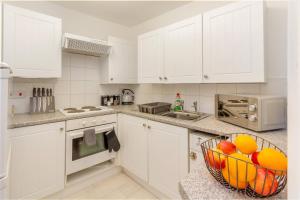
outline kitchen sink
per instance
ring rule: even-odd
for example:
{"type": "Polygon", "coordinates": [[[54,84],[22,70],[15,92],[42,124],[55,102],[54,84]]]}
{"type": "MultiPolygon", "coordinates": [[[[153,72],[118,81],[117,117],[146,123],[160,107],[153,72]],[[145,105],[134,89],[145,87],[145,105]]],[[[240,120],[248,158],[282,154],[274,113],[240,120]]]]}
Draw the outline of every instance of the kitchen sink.
{"type": "Polygon", "coordinates": [[[184,120],[195,121],[208,117],[209,115],[204,113],[196,112],[180,111],[175,112],[171,111],[172,112],[163,113],[159,115],[163,116],[184,120]]]}

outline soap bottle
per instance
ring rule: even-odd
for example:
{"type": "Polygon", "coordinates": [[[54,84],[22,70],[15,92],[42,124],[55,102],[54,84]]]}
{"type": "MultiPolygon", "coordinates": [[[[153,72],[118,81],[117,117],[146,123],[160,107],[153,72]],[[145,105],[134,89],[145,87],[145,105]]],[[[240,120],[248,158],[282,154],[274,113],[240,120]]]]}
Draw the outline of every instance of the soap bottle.
{"type": "Polygon", "coordinates": [[[174,111],[182,111],[183,109],[183,102],[184,102],[182,98],[181,100],[180,93],[177,93],[176,95],[175,104],[174,111]]]}

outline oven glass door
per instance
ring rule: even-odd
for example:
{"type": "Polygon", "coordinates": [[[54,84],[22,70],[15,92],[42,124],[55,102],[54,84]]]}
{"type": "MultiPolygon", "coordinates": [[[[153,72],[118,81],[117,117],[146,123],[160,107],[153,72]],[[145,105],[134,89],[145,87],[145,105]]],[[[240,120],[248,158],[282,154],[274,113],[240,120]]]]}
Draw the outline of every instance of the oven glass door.
{"type": "Polygon", "coordinates": [[[104,132],[96,132],[96,144],[94,145],[88,146],[84,141],[84,137],[73,138],[72,141],[72,161],[74,161],[88,156],[102,152],[107,150],[108,149],[105,134],[110,131],[106,131],[104,132]]]}

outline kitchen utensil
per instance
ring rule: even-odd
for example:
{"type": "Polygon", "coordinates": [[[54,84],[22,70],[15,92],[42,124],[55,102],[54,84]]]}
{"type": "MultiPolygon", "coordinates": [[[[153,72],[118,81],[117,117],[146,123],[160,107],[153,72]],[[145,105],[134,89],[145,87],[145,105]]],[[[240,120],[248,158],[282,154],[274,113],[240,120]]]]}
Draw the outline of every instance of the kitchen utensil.
{"type": "MultiPolygon", "coordinates": [[[[236,191],[243,194],[256,198],[264,198],[268,197],[273,196],[279,193],[284,189],[287,182],[287,171],[267,169],[253,163],[238,159],[229,155],[226,155],[215,150],[220,142],[224,140],[224,136],[226,136],[230,142],[234,141],[237,136],[241,134],[237,133],[235,134],[228,134],[220,136],[215,137],[207,140],[205,142],[201,143],[201,147],[204,159],[208,170],[215,179],[221,184],[225,187],[233,191],[236,191]],[[215,165],[217,160],[224,156],[227,160],[226,164],[228,164],[227,168],[230,169],[230,163],[234,165],[234,164],[239,162],[245,166],[246,168],[243,167],[242,169],[246,169],[245,172],[245,177],[242,181],[248,183],[248,172],[250,167],[254,166],[256,171],[255,175],[256,174],[259,169],[264,169],[272,171],[276,174],[272,180],[273,182],[271,188],[274,186],[275,178],[278,183],[278,186],[275,191],[271,193],[272,189],[269,190],[268,194],[262,195],[255,192],[258,186],[254,183],[254,189],[251,188],[249,183],[245,189],[237,189],[229,184],[225,179],[220,168],[216,167],[212,167],[215,165]],[[212,151],[214,156],[210,157],[216,157],[215,161],[213,158],[212,162],[215,164],[212,165],[211,161],[207,156],[209,151],[212,151]],[[228,162],[228,159],[233,159],[233,162],[228,162]]],[[[254,135],[246,134],[251,136],[256,142],[258,147],[256,151],[260,151],[264,148],[273,148],[281,152],[286,155],[282,150],[275,145],[268,141],[258,136],[254,135]]],[[[238,176],[236,176],[236,180],[231,177],[229,172],[229,180],[234,180],[235,184],[239,183],[238,176]]],[[[236,173],[232,173],[238,175],[239,171],[238,164],[235,165],[236,173]]],[[[267,187],[263,182],[261,191],[263,192],[265,187],[267,187]]],[[[257,174],[254,179],[256,179],[257,174]]],[[[249,157],[248,155],[245,156],[249,157]]]]}
{"type": "Polygon", "coordinates": [[[134,102],[134,92],[130,89],[123,89],[122,92],[122,104],[126,105],[133,104],[134,102]]]}

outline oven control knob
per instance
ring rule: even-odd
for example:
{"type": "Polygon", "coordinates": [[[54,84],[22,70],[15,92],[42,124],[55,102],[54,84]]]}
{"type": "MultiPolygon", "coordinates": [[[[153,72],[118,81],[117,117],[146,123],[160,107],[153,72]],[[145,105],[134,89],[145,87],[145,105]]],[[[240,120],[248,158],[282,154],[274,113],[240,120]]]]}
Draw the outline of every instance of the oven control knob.
{"type": "Polygon", "coordinates": [[[249,121],[253,122],[257,120],[257,116],[255,115],[249,115],[248,117],[249,121]]]}
{"type": "Polygon", "coordinates": [[[250,109],[248,110],[252,112],[256,110],[256,105],[252,104],[253,105],[249,105],[248,109],[250,109]]]}

